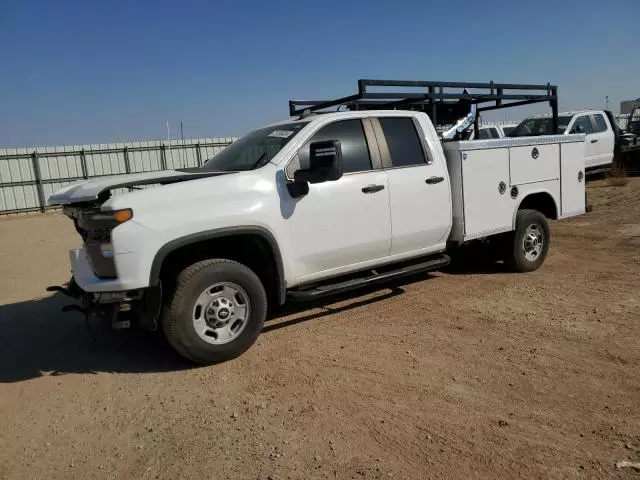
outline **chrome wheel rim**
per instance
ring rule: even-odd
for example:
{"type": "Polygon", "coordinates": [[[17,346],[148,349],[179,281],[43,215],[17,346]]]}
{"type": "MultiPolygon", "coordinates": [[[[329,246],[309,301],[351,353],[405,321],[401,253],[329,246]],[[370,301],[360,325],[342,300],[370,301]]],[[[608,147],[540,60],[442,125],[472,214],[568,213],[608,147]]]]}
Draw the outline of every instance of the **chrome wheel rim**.
{"type": "Polygon", "coordinates": [[[198,297],[194,306],[192,316],[194,329],[200,338],[207,343],[219,345],[228,343],[236,339],[246,327],[250,314],[250,307],[249,298],[245,290],[238,285],[230,282],[218,282],[207,287],[198,297]]]}
{"type": "Polygon", "coordinates": [[[526,259],[529,261],[535,261],[541,254],[544,244],[544,233],[538,224],[532,224],[527,227],[524,235],[522,248],[526,259]]]}

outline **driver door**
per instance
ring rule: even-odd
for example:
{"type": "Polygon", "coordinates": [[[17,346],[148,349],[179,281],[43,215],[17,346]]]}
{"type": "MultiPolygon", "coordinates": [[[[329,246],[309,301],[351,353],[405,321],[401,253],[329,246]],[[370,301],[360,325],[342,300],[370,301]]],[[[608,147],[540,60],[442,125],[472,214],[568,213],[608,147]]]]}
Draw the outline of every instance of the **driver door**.
{"type": "Polygon", "coordinates": [[[289,177],[298,168],[308,165],[310,143],[325,140],[339,140],[341,144],[344,174],[339,180],[310,184],[308,194],[296,199],[282,193],[283,208],[282,212],[286,235],[281,241],[286,249],[298,282],[303,283],[363,268],[388,256],[391,248],[391,225],[387,174],[379,168],[379,154],[373,136],[365,134],[365,126],[370,129],[369,119],[347,119],[330,123],[322,127],[306,142],[286,169],[289,177]]]}

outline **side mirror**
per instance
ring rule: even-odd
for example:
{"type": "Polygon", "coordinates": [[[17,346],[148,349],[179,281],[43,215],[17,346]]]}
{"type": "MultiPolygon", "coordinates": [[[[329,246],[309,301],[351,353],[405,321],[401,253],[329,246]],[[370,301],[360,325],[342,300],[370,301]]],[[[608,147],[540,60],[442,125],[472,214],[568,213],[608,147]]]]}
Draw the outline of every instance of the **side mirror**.
{"type": "Polygon", "coordinates": [[[334,181],[340,179],[343,174],[343,167],[341,147],[340,141],[336,140],[313,142],[310,146],[309,168],[297,170],[294,174],[294,182],[299,183],[319,183],[327,181],[334,181]]]}

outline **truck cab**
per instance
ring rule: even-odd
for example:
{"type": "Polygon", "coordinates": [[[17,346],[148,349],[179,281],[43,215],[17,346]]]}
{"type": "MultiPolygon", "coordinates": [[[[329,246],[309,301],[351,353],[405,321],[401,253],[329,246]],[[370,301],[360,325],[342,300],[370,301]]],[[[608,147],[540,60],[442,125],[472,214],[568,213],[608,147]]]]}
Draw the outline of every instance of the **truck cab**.
{"type": "Polygon", "coordinates": [[[534,116],[527,118],[517,125],[515,129],[507,135],[511,137],[536,136],[545,135],[560,134],[564,135],[581,134],[586,135],[585,152],[585,166],[588,170],[612,165],[614,157],[614,150],[616,139],[614,128],[606,112],[601,110],[583,110],[585,111],[566,112],[558,114],[558,132],[553,132],[551,115],[534,116]]]}

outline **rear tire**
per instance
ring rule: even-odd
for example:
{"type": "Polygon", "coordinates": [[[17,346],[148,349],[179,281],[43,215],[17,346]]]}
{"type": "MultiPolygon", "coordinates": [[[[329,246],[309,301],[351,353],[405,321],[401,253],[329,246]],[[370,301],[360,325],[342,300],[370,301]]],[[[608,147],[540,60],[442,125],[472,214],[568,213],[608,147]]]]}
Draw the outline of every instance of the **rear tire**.
{"type": "Polygon", "coordinates": [[[535,210],[530,210],[525,209],[517,211],[516,222],[516,230],[506,237],[505,246],[505,264],[512,270],[518,272],[528,272],[536,270],[542,265],[547,255],[550,239],[550,233],[548,223],[546,218],[542,213],[535,210]]]}
{"type": "Polygon", "coordinates": [[[264,287],[255,273],[244,265],[225,259],[213,259],[199,262],[188,267],[179,274],[174,291],[162,315],[163,330],[171,346],[180,354],[191,361],[202,364],[214,364],[232,359],[240,355],[250,348],[261,332],[267,311],[267,301],[264,287]]]}

